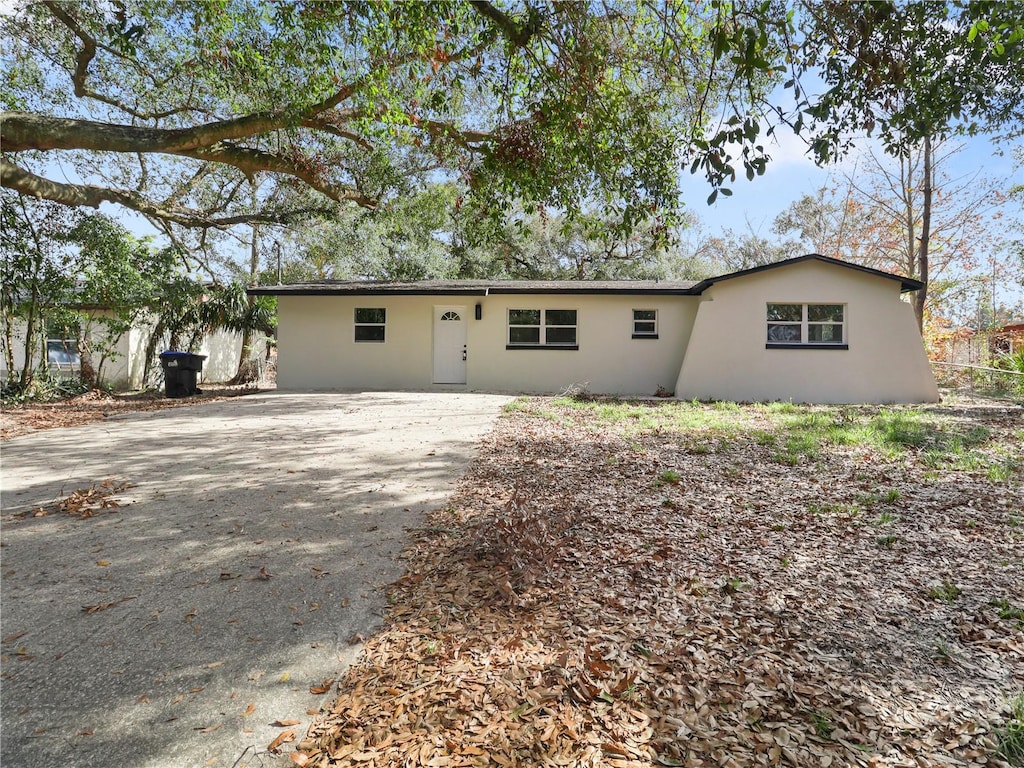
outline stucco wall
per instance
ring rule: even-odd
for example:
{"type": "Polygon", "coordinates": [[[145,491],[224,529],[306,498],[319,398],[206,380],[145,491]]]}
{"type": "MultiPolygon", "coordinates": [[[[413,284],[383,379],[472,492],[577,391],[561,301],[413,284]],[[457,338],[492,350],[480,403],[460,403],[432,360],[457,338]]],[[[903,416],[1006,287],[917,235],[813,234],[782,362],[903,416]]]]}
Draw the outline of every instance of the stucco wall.
{"type": "MultiPolygon", "coordinates": [[[[100,374],[102,382],[116,390],[140,389],[144,387],[143,375],[146,347],[152,332],[152,324],[141,320],[114,343],[114,354],[103,360],[100,374]]],[[[236,373],[241,349],[241,334],[218,330],[203,340],[199,353],[207,356],[199,382],[220,382],[228,380],[236,373]]],[[[16,376],[24,365],[25,351],[24,346],[25,324],[19,320],[12,328],[14,342],[12,347],[16,376]]],[[[162,382],[159,359],[152,364],[149,385],[160,386],[162,382]]],[[[95,338],[102,338],[104,334],[104,325],[94,322],[89,333],[95,338]]],[[[0,380],[6,381],[8,377],[4,360],[0,354],[0,380]]],[[[264,354],[263,345],[258,345],[253,351],[254,357],[264,354]]],[[[157,352],[163,351],[165,343],[157,346],[157,352]]],[[[100,359],[96,355],[95,364],[100,365],[100,359]]]]}
{"type": "Polygon", "coordinates": [[[433,306],[463,306],[467,314],[467,390],[557,393],[575,384],[595,393],[638,394],[653,395],[659,386],[671,390],[679,370],[696,309],[696,298],[675,296],[499,295],[483,296],[436,295],[430,296],[283,296],[279,297],[278,386],[283,389],[428,389],[433,387],[433,306]],[[523,309],[577,309],[578,350],[530,349],[506,350],[508,308],[523,309]],[[387,309],[386,341],[382,344],[354,342],[353,320],[355,307],[387,309]],[[632,309],[657,309],[659,313],[659,339],[632,339],[632,309]],[[482,319],[474,319],[474,306],[480,302],[482,319]]]}
{"type": "Polygon", "coordinates": [[[900,300],[899,282],[842,267],[809,261],[717,283],[705,291],[696,314],[693,331],[675,389],[680,398],[844,403],[937,402],[939,394],[910,305],[900,300]],[[768,303],[833,303],[846,305],[846,332],[849,349],[766,349],[766,307],[768,303]]]}

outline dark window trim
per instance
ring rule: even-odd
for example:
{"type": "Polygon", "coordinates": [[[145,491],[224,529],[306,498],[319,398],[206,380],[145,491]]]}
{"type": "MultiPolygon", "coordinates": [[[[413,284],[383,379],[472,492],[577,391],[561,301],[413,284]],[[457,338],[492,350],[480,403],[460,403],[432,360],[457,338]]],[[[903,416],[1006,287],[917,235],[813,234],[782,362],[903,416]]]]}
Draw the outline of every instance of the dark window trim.
{"type": "Polygon", "coordinates": [[[766,343],[765,349],[808,349],[831,350],[849,350],[849,344],[845,343],[840,344],[828,343],[809,342],[807,343],[766,343]]]}
{"type": "Polygon", "coordinates": [[[372,307],[356,306],[353,312],[353,343],[360,344],[385,344],[387,336],[387,307],[372,307]],[[359,322],[357,319],[359,310],[381,311],[384,312],[384,322],[359,322]],[[380,328],[382,333],[382,338],[378,339],[363,339],[357,338],[361,329],[369,329],[372,328],[380,328]]]}
{"type": "Polygon", "coordinates": [[[552,350],[575,351],[579,351],[579,345],[551,345],[529,344],[506,344],[506,350],[552,350]]]}
{"type": "Polygon", "coordinates": [[[658,333],[650,334],[636,334],[632,334],[632,339],[658,339],[659,337],[658,333]]]}

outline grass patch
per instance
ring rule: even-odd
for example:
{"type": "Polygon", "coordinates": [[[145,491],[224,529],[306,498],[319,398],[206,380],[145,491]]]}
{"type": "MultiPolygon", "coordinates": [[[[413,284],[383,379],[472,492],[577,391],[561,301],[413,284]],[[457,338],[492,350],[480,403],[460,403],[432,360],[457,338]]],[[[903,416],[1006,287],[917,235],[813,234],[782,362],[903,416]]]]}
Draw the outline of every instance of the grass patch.
{"type": "Polygon", "coordinates": [[[819,711],[811,712],[811,721],[817,736],[823,739],[830,739],[835,729],[832,719],[832,713],[819,711]]]}
{"type": "Polygon", "coordinates": [[[1011,604],[1007,599],[996,599],[990,603],[997,611],[998,616],[1002,619],[1011,621],[1019,629],[1024,630],[1024,608],[1011,604]]]}
{"type": "MultiPolygon", "coordinates": [[[[817,462],[833,448],[849,448],[882,452],[884,459],[896,460],[910,454],[936,473],[948,471],[984,472],[993,482],[1008,482],[1024,471],[1017,441],[995,442],[989,427],[969,422],[952,413],[892,407],[799,405],[787,402],[747,405],[725,401],[706,403],[695,401],[643,401],[584,395],[568,395],[552,399],[520,398],[505,406],[506,412],[523,411],[547,419],[599,430],[614,426],[630,436],[658,433],[686,434],[684,448],[695,456],[727,452],[740,436],[768,449],[772,460],[788,467],[817,462]]],[[[859,503],[866,507],[897,502],[901,494],[896,488],[865,495],[859,503]]]]}
{"type": "Polygon", "coordinates": [[[934,600],[948,604],[952,604],[962,594],[962,590],[957,586],[951,582],[944,582],[929,588],[927,593],[928,597],[934,600]]]}
{"type": "Polygon", "coordinates": [[[1007,722],[995,731],[998,741],[997,755],[1013,766],[1024,766],[1024,690],[1011,703],[1011,713],[1007,722]]]}

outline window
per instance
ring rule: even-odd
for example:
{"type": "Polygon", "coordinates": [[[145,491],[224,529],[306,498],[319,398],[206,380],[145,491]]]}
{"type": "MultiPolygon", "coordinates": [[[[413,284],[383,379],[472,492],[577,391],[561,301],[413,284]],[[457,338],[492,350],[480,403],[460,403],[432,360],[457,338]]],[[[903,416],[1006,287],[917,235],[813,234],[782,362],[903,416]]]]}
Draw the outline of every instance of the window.
{"type": "Polygon", "coordinates": [[[529,347],[577,349],[577,311],[562,309],[508,309],[508,348],[525,348],[529,347]]]}
{"type": "Polygon", "coordinates": [[[72,369],[80,367],[80,357],[77,339],[47,339],[46,345],[47,351],[47,364],[60,368],[68,367],[72,369]]]}
{"type": "Polygon", "coordinates": [[[767,347],[786,348],[809,347],[847,348],[845,334],[845,306],[841,304],[767,304],[767,347]]]}
{"type": "Polygon", "coordinates": [[[657,310],[651,309],[633,309],[633,324],[632,339],[658,339],[657,318],[657,310]]]}
{"type": "Polygon", "coordinates": [[[370,342],[383,343],[385,339],[386,309],[382,308],[355,308],[355,329],[354,338],[356,342],[370,342]]]}

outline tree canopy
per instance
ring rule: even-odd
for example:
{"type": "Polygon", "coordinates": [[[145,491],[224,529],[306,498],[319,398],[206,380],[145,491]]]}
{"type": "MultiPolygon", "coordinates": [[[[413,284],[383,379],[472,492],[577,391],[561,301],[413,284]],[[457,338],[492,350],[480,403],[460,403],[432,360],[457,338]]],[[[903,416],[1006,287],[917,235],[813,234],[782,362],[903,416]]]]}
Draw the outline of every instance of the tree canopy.
{"type": "Polygon", "coordinates": [[[202,229],[254,222],[281,223],[336,211],[344,203],[371,208],[394,198],[404,181],[440,173],[459,178],[492,210],[544,204],[571,214],[595,203],[628,230],[646,218],[668,229],[681,207],[677,182],[681,165],[705,175],[715,195],[743,170],[749,178],[763,172],[770,155],[763,133],[787,125],[807,138],[820,161],[832,159],[852,134],[875,131],[893,151],[929,133],[1020,130],[1023,23],[1018,3],[783,3],[771,0],[607,0],[577,4],[540,0],[434,0],[430,2],[261,2],[257,0],[66,2],[43,0],[0,18],[0,30],[8,44],[1,99],[2,185],[19,193],[77,207],[110,202],[139,212],[160,224],[202,229]],[[784,105],[771,102],[772,89],[783,81],[795,99],[784,105]],[[824,93],[813,96],[802,84],[810,73],[824,80],[824,93]]]}

